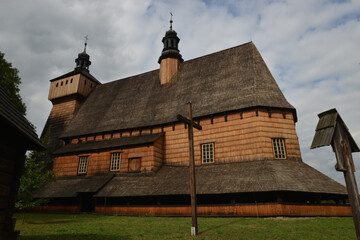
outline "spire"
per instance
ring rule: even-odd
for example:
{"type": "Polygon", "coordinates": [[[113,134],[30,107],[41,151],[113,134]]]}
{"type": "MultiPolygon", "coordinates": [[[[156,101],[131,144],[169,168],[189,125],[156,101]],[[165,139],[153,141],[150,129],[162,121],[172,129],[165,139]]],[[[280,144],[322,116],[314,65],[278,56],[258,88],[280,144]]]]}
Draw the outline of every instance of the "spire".
{"type": "Polygon", "coordinates": [[[85,39],[84,48],[83,52],[78,54],[78,58],[76,59],[75,60],[76,65],[75,69],[84,69],[88,71],[89,71],[89,67],[91,64],[90,57],[86,52],[87,43],[88,39],[88,37],[86,34],[85,39]]]}
{"type": "Polygon", "coordinates": [[[160,64],[162,59],[171,58],[175,58],[179,60],[181,62],[183,62],[182,55],[181,57],[180,51],[178,48],[178,44],[180,40],[177,36],[177,32],[172,29],[173,20],[172,19],[173,15],[170,11],[171,18],[170,19],[170,28],[166,33],[162,40],[164,46],[160,58],[159,56],[158,64],[159,62],[160,64]]]}

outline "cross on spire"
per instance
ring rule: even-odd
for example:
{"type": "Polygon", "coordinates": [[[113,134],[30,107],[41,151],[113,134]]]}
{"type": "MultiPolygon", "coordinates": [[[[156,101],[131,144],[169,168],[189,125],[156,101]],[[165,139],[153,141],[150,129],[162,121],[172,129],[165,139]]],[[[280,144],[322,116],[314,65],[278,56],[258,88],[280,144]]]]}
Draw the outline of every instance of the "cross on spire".
{"type": "Polygon", "coordinates": [[[170,22],[170,30],[172,30],[172,26],[173,20],[172,19],[173,15],[171,11],[170,13],[171,17],[170,22]]]}
{"type": "Polygon", "coordinates": [[[88,35],[87,35],[83,38],[85,38],[84,48],[84,52],[86,52],[86,48],[88,39],[88,35]]]}

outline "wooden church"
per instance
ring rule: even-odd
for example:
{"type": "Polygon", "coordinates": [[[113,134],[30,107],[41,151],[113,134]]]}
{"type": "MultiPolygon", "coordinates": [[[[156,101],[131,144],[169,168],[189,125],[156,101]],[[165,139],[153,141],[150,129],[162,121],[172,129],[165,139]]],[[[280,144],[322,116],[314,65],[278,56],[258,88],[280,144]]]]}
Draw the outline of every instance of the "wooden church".
{"type": "Polygon", "coordinates": [[[184,62],[179,50],[179,38],[173,29],[171,20],[169,29],[162,40],[164,46],[158,61],[160,69],[103,84],[89,73],[90,57],[86,52],[86,44],[83,52],[77,56],[75,70],[50,81],[49,99],[53,105],[42,135],[49,134],[48,154],[54,158],[53,169],[59,177],[34,196],[50,199],[49,203],[40,209],[46,211],[81,212],[132,215],[190,215],[189,152],[187,125],[175,118],[179,114],[186,116],[186,104],[191,101],[194,121],[202,126],[202,131],[194,130],[194,145],[198,215],[273,216],[351,215],[345,187],[302,162],[295,126],[297,119],[296,109],[286,100],[256,47],[251,42],[184,62]]]}

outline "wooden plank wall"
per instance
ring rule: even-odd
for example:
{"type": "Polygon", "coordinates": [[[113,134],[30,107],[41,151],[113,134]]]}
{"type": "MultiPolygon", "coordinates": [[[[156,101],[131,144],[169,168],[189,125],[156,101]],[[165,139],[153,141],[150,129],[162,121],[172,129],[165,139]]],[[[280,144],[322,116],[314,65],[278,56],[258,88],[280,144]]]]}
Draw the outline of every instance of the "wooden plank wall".
{"type": "MultiPolygon", "coordinates": [[[[351,211],[350,206],[328,205],[300,205],[292,204],[270,203],[265,204],[232,205],[210,206],[204,206],[198,205],[197,209],[198,213],[198,216],[249,216],[254,217],[287,216],[291,217],[300,216],[351,216],[351,211]]],[[[105,212],[103,207],[95,207],[95,212],[100,213],[126,215],[155,216],[191,216],[191,206],[119,206],[117,207],[105,207],[105,212]]]]}
{"type": "MultiPolygon", "coordinates": [[[[4,239],[17,239],[18,232],[14,230],[16,220],[12,218],[15,208],[15,202],[17,197],[17,193],[19,188],[19,179],[22,172],[25,158],[25,145],[18,139],[12,139],[13,136],[8,136],[7,140],[5,137],[0,139],[0,238],[4,236],[4,239]]],[[[10,133],[3,129],[1,129],[5,136],[10,133]]]]}
{"type": "Polygon", "coordinates": [[[61,97],[73,94],[77,92],[79,87],[80,75],[81,74],[78,74],[67,78],[59,79],[55,81],[51,82],[50,87],[48,98],[50,100],[61,97]]]}
{"type": "MultiPolygon", "coordinates": [[[[272,110],[270,118],[268,110],[256,110],[252,109],[241,113],[234,113],[206,119],[199,121],[203,128],[202,131],[194,130],[195,165],[202,165],[201,154],[201,144],[212,142],[215,144],[215,163],[223,163],[258,160],[270,160],[274,159],[273,147],[271,138],[284,138],[286,147],[287,159],[301,161],[301,154],[292,113],[272,110]]],[[[141,171],[156,171],[162,164],[188,166],[188,132],[183,123],[179,123],[172,126],[168,126],[142,130],[141,134],[159,133],[164,132],[164,136],[159,139],[152,145],[148,147],[138,147],[121,150],[116,150],[122,152],[121,172],[126,172],[128,168],[128,158],[141,157],[141,171]]],[[[111,151],[85,154],[89,156],[88,176],[109,171],[110,157],[111,151]]],[[[79,155],[63,156],[55,158],[54,165],[54,170],[61,170],[59,176],[77,175],[77,170],[79,155]]],[[[72,139],[71,143],[77,143],[79,139],[82,141],[90,141],[95,140],[99,141],[114,138],[136,136],[140,134],[140,130],[127,131],[97,135],[72,139]]],[[[76,108],[75,102],[67,102],[62,105],[55,105],[50,116],[64,112],[65,105],[69,105],[68,108],[76,108]]]]}
{"type": "Polygon", "coordinates": [[[96,83],[82,75],[83,74],[78,74],[65,78],[59,79],[55,81],[51,82],[50,87],[48,98],[50,100],[78,93],[79,94],[83,96],[87,96],[98,83],[96,83]]]}
{"type": "Polygon", "coordinates": [[[88,161],[87,176],[92,176],[101,173],[108,173],[110,170],[110,163],[111,153],[121,152],[121,158],[120,169],[119,173],[124,173],[128,171],[128,158],[141,158],[141,171],[146,172],[155,171],[161,164],[161,156],[157,155],[154,162],[154,154],[155,156],[154,146],[143,146],[141,147],[134,147],[126,149],[121,150],[117,150],[98,152],[94,152],[83,154],[73,155],[69,155],[57,157],[54,160],[53,170],[58,172],[57,176],[76,176],[77,174],[79,159],[80,156],[88,156],[88,161]]]}
{"type": "MultiPolygon", "coordinates": [[[[224,163],[244,161],[274,159],[274,155],[271,138],[285,138],[286,149],[287,153],[287,159],[292,160],[301,160],[301,155],[299,145],[292,113],[290,112],[285,113],[285,119],[282,112],[278,111],[273,111],[270,118],[269,113],[265,110],[249,110],[241,114],[237,113],[214,117],[211,124],[211,118],[199,121],[202,127],[202,131],[194,130],[194,142],[195,164],[201,166],[201,144],[213,142],[215,145],[215,157],[214,161],[217,163],[224,163]]],[[[165,133],[165,163],[171,165],[188,165],[188,146],[187,129],[184,128],[184,124],[177,124],[174,132],[168,128],[164,128],[165,133]]]]}

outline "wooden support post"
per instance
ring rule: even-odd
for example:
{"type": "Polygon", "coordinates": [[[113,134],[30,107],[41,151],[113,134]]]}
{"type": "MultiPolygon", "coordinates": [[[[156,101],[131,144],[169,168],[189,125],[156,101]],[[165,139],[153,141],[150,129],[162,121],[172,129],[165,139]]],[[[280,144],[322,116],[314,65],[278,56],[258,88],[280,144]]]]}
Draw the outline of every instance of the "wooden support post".
{"type": "Polygon", "coordinates": [[[319,114],[319,121],[315,131],[316,131],[311,147],[311,149],[319,147],[331,145],[336,155],[337,162],[335,166],[336,170],[343,172],[345,180],[354,223],[356,232],[357,239],[360,240],[360,208],[358,188],[356,183],[355,174],[354,176],[355,169],[352,157],[352,152],[360,152],[360,148],[356,144],[344,122],[341,118],[336,109],[331,109],[319,114]]]}
{"type": "MultiPolygon", "coordinates": [[[[196,193],[195,174],[194,153],[193,132],[193,124],[189,124],[188,129],[189,149],[189,158],[190,178],[190,186],[191,204],[192,220],[192,224],[191,235],[197,235],[198,231],[197,218],[197,214],[196,193]]],[[[192,122],[192,114],[191,103],[188,103],[187,106],[188,119],[192,122]]]]}
{"type": "Polygon", "coordinates": [[[188,127],[189,152],[189,162],[190,184],[190,190],[191,204],[192,222],[191,235],[195,236],[198,233],[197,216],[196,191],[195,169],[194,156],[193,130],[194,127],[199,130],[203,129],[202,128],[199,124],[195,123],[192,119],[192,115],[191,102],[190,102],[188,103],[187,104],[187,113],[188,117],[186,118],[181,115],[177,115],[177,119],[185,123],[188,127]]]}
{"type": "Polygon", "coordinates": [[[358,189],[354,173],[356,168],[354,168],[352,156],[348,138],[345,132],[344,133],[344,129],[337,126],[335,129],[333,140],[331,145],[336,155],[337,161],[338,162],[336,166],[337,170],[343,171],[350,203],[351,208],[357,237],[358,240],[360,240],[360,206],[358,189]]]}

